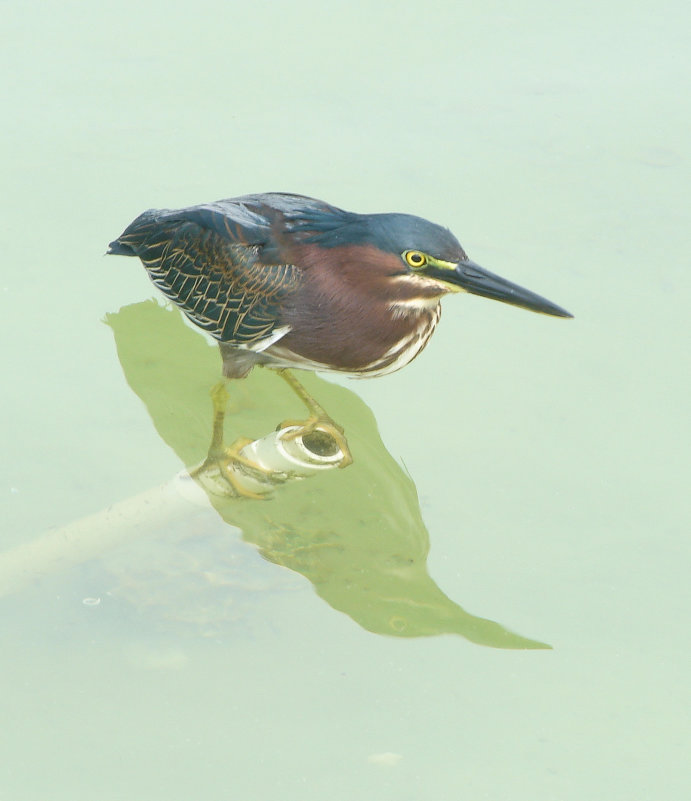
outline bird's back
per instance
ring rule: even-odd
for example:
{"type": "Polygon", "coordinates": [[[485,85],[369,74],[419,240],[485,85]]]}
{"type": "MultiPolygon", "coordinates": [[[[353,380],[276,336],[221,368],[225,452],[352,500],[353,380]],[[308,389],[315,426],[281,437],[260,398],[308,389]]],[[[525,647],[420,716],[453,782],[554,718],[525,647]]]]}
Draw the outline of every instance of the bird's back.
{"type": "MultiPolygon", "coordinates": [[[[284,196],[270,196],[274,205],[263,204],[261,194],[176,210],[150,209],[139,215],[109,247],[108,253],[139,257],[155,285],[184,311],[190,319],[217,339],[238,346],[260,347],[274,336],[280,324],[280,305],[286,294],[295,290],[299,282],[299,268],[282,262],[275,251],[273,229],[278,212],[274,203],[284,196]]],[[[287,207],[289,195],[282,203],[287,207]]]]}

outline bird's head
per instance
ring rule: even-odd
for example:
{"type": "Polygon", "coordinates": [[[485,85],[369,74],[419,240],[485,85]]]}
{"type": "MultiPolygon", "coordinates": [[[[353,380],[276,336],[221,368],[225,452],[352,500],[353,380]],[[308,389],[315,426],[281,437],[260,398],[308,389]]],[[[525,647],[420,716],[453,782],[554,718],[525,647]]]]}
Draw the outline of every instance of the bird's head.
{"type": "Polygon", "coordinates": [[[382,255],[386,254],[391,280],[416,285],[427,296],[464,291],[544,314],[562,317],[573,317],[570,313],[550,301],[487,270],[470,260],[456,237],[446,228],[414,215],[394,213],[376,214],[356,214],[325,205],[318,208],[302,209],[296,214],[288,215],[290,229],[306,242],[317,244],[322,248],[335,249],[362,246],[376,249],[382,255]]]}
{"type": "Polygon", "coordinates": [[[375,244],[399,256],[400,264],[399,275],[412,278],[428,285],[436,284],[441,292],[457,292],[462,291],[496,300],[536,312],[561,317],[573,317],[570,313],[546,299],[491,272],[470,260],[455,236],[447,229],[416,216],[400,214],[372,215],[371,226],[375,235],[375,244]]]}

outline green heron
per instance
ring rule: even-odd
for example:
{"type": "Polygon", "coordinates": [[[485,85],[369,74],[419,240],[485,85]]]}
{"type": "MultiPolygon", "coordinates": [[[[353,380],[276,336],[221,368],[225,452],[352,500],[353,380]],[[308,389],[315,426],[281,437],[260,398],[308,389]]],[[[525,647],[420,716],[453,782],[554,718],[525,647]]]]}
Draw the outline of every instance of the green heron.
{"type": "MultiPolygon", "coordinates": [[[[399,369],[416,357],[427,344],[441,315],[440,299],[447,293],[465,291],[552,316],[571,317],[569,313],[547,300],[488,271],[471,261],[451,231],[417,216],[396,213],[356,214],[305,196],[268,192],[175,210],[149,210],[139,215],[109,247],[108,254],[139,256],[154,284],[195,323],[219,342],[226,378],[242,378],[256,365],[336,372],[358,377],[385,375],[399,369]]],[[[318,420],[326,417],[295,380],[284,374],[318,420]]]]}

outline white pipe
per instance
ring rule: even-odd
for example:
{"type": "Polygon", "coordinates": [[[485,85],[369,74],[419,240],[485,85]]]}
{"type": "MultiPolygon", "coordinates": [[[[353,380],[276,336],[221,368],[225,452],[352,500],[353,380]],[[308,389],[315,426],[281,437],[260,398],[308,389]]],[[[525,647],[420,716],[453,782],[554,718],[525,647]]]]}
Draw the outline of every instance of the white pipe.
{"type": "MultiPolygon", "coordinates": [[[[212,466],[193,477],[183,470],[169,482],[111,506],[102,511],[49,531],[32,540],[0,553],[0,597],[14,593],[50,574],[64,570],[99,556],[106,551],[136,537],[145,537],[164,524],[189,514],[194,507],[211,507],[208,493],[230,497],[235,496],[230,486],[212,466]]],[[[336,452],[331,455],[319,455],[307,447],[300,436],[286,437],[301,426],[289,426],[252,442],[243,448],[241,454],[264,472],[256,472],[241,465],[230,463],[229,469],[233,471],[240,485],[251,493],[267,495],[279,485],[291,480],[304,478],[322,470],[338,467],[346,459],[343,451],[335,444],[336,452]]]]}

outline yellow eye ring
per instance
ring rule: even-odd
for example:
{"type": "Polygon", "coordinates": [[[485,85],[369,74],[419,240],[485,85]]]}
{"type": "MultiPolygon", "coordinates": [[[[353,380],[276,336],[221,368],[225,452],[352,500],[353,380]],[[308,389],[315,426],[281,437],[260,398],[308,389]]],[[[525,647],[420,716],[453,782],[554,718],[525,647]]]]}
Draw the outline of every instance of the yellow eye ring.
{"type": "Polygon", "coordinates": [[[411,268],[416,269],[424,267],[427,263],[427,256],[422,252],[414,250],[404,252],[404,258],[406,262],[411,268]]]}

